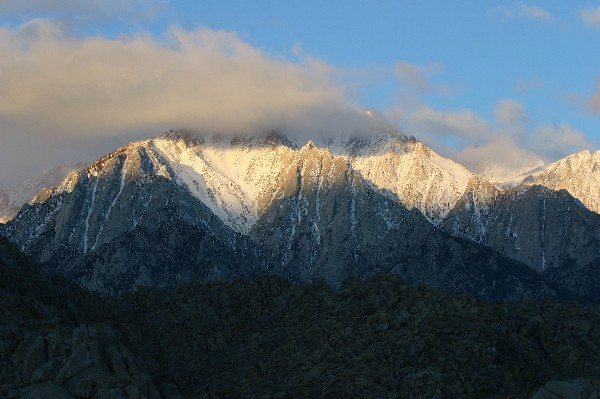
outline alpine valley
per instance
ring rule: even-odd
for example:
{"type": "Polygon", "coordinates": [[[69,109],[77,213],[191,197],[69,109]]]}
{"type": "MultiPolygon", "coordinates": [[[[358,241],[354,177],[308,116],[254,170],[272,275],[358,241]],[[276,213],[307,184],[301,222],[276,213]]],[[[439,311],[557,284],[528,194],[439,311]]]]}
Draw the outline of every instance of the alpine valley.
{"type": "Polygon", "coordinates": [[[586,302],[600,302],[600,153],[580,152],[503,183],[494,183],[439,155],[419,141],[393,130],[360,137],[326,138],[298,141],[273,132],[252,137],[203,136],[174,130],[159,137],[128,144],[79,171],[70,172],[60,184],[40,190],[13,218],[0,226],[0,234],[10,239],[49,273],[61,273],[86,288],[108,295],[145,287],[174,287],[179,281],[251,279],[266,274],[283,276],[292,282],[308,282],[323,279],[335,288],[351,277],[365,277],[380,273],[398,274],[416,286],[424,284],[454,294],[470,294],[486,300],[511,300],[548,297],[586,302]]]}

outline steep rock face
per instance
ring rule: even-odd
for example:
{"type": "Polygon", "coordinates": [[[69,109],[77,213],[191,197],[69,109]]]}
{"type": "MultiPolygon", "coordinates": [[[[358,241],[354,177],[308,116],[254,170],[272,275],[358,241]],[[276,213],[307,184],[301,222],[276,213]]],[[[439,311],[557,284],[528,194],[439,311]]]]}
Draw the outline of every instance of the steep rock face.
{"type": "Polygon", "coordinates": [[[527,184],[542,185],[551,189],[558,191],[563,189],[568,191],[572,196],[578,199],[590,210],[596,213],[600,213],[600,150],[593,153],[588,151],[583,151],[566,157],[545,167],[540,171],[527,176],[524,180],[523,184],[527,184]]]}
{"type": "Polygon", "coordinates": [[[48,271],[60,271],[84,286],[106,294],[147,286],[173,286],[176,281],[190,279],[212,280],[275,273],[297,281],[308,281],[321,277],[335,285],[350,276],[364,276],[380,271],[399,273],[416,283],[424,283],[458,293],[472,293],[488,299],[509,299],[555,295],[556,291],[523,265],[513,262],[490,250],[439,232],[415,209],[410,211],[353,167],[356,153],[336,155],[311,143],[297,149],[278,135],[249,139],[202,138],[178,133],[170,133],[159,138],[130,144],[98,160],[82,172],[72,175],[59,186],[41,193],[5,228],[7,233],[48,271]]]}
{"type": "MultiPolygon", "coordinates": [[[[512,258],[527,264],[538,271],[558,276],[559,270],[565,268],[574,272],[573,268],[580,270],[586,269],[597,263],[600,258],[600,216],[590,211],[564,190],[557,192],[541,186],[520,186],[501,192],[490,190],[491,195],[482,201],[472,197],[468,192],[444,222],[443,229],[452,233],[486,245],[512,258]]],[[[572,288],[579,289],[574,284],[570,284],[572,288]]]]}
{"type": "Polygon", "coordinates": [[[449,214],[440,226],[444,230],[456,236],[463,237],[475,242],[482,244],[486,243],[487,232],[486,227],[488,217],[493,211],[494,205],[502,193],[494,185],[485,180],[478,177],[475,177],[470,180],[466,189],[463,195],[449,214]]]}
{"type": "Polygon", "coordinates": [[[5,223],[15,217],[21,207],[41,191],[59,185],[71,172],[82,169],[87,165],[81,163],[73,165],[60,165],[46,170],[36,176],[26,180],[15,189],[4,192],[0,191],[0,223],[5,223]]]}
{"type": "Polygon", "coordinates": [[[456,293],[472,293],[487,299],[551,296],[557,293],[524,265],[510,261],[491,250],[444,234],[431,225],[418,210],[409,211],[403,206],[372,189],[371,185],[343,158],[332,156],[330,150],[319,148],[310,142],[299,150],[288,154],[292,157],[285,160],[286,167],[276,178],[279,188],[270,207],[250,232],[250,236],[265,253],[270,255],[273,272],[284,275],[293,280],[308,281],[320,276],[336,286],[350,276],[363,276],[381,272],[401,274],[416,284],[425,284],[456,293]]]}
{"type": "Polygon", "coordinates": [[[105,293],[117,292],[124,288],[129,289],[147,285],[170,286],[180,279],[199,278],[226,278],[239,273],[230,269],[249,264],[244,270],[254,270],[257,266],[254,246],[249,240],[233,231],[186,189],[181,187],[172,176],[173,172],[150,140],[129,145],[100,159],[80,173],[71,176],[60,186],[37,197],[5,228],[13,240],[38,261],[45,270],[64,273],[86,287],[105,293]]]}

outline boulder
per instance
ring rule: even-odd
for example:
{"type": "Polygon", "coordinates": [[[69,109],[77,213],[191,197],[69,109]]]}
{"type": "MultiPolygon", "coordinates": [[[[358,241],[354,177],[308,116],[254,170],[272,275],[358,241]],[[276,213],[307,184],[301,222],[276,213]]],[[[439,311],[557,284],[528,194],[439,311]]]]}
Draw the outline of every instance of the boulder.
{"type": "Polygon", "coordinates": [[[533,399],[600,399],[600,381],[593,381],[585,379],[574,379],[576,380],[553,381],[547,382],[533,397],[533,399]]]}

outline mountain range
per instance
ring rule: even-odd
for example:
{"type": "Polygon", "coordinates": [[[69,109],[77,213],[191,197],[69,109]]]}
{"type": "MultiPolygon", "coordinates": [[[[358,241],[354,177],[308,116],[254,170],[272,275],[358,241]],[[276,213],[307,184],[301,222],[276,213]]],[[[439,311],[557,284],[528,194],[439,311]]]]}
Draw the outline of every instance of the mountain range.
{"type": "Polygon", "coordinates": [[[293,281],[311,281],[320,277],[336,287],[349,277],[367,276],[380,272],[400,274],[415,284],[425,284],[454,293],[466,293],[490,300],[553,297],[591,302],[600,300],[597,290],[600,254],[600,151],[578,153],[509,181],[495,184],[438,154],[414,138],[392,131],[361,137],[320,138],[301,143],[274,132],[252,137],[201,136],[181,131],[171,131],[161,136],[127,145],[70,174],[59,184],[42,190],[25,205],[15,217],[0,227],[0,232],[16,243],[48,272],[61,272],[81,285],[106,295],[148,286],[169,287],[188,279],[212,280],[256,277],[263,274],[279,274],[293,281]]]}

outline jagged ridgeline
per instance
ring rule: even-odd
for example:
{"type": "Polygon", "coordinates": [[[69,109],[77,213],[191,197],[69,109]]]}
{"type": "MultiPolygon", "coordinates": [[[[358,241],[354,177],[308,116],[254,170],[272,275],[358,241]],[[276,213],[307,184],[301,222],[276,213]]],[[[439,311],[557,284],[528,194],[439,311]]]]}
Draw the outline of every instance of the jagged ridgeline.
{"type": "Polygon", "coordinates": [[[62,184],[39,194],[2,230],[49,272],[59,271],[85,287],[107,295],[144,286],[171,287],[181,280],[213,280],[276,274],[297,282],[322,278],[336,287],[349,277],[385,272],[400,274],[415,284],[426,284],[454,293],[469,293],[485,299],[509,299],[555,297],[594,301],[600,298],[594,287],[600,249],[599,216],[569,194],[527,185],[506,189],[499,188],[439,155],[415,139],[393,132],[362,137],[323,139],[295,143],[276,133],[249,138],[211,137],[172,131],[160,137],[130,144],[102,158],[80,172],[70,175],[62,184]]]}

